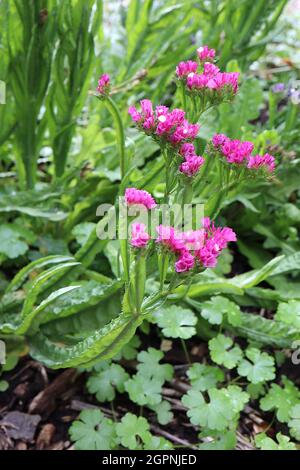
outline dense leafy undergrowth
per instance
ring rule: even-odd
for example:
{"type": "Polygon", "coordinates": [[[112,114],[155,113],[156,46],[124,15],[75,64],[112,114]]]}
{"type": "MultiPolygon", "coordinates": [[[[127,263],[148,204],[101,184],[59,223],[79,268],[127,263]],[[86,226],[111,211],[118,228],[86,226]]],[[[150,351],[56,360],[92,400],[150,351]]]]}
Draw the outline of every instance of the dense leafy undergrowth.
{"type": "Polygon", "coordinates": [[[298,450],[300,439],[299,351],[300,346],[299,139],[299,60],[296,50],[300,38],[285,0],[225,2],[129,1],[129,6],[98,0],[10,2],[4,0],[0,5],[0,38],[4,58],[0,68],[0,79],[6,83],[6,101],[0,108],[1,177],[0,182],[0,291],[0,339],[6,347],[6,362],[0,369],[0,392],[10,394],[9,378],[20,357],[27,354],[50,369],[75,368],[87,378],[85,388],[94,406],[81,412],[68,431],[76,449],[170,449],[184,446],[200,449],[235,449],[241,436],[251,448],[275,450],[298,450]],[[179,227],[176,213],[166,222],[154,225],[154,236],[147,225],[148,218],[162,206],[192,207],[191,228],[179,227]],[[143,220],[130,221],[129,239],[121,237],[122,221],[113,219],[115,212],[135,208],[138,203],[143,220]],[[109,224],[117,229],[112,239],[103,237],[109,224]],[[249,416],[255,414],[254,424],[247,427],[249,416]]]}

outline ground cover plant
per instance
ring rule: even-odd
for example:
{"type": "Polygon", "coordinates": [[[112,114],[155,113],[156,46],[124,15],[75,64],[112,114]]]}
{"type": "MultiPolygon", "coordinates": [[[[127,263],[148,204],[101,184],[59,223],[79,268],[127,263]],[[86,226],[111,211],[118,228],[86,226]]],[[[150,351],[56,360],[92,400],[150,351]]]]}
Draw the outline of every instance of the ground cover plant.
{"type": "Polygon", "coordinates": [[[295,11],[294,3],[280,0],[265,2],[168,2],[132,0],[128,3],[90,0],[7,2],[0,2],[1,18],[2,79],[0,114],[1,169],[0,192],[0,257],[1,265],[0,336],[3,360],[0,371],[0,448],[105,450],[126,449],[167,450],[181,447],[202,450],[298,450],[300,439],[299,349],[300,345],[299,143],[299,58],[294,51],[299,43],[299,32],[291,25],[290,8],[295,11]]]}

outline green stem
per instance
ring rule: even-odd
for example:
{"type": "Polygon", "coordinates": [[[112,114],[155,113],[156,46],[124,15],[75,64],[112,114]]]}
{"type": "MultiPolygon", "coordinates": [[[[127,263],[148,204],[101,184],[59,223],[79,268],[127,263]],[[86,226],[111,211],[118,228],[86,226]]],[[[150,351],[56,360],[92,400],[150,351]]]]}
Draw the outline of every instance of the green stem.
{"type": "Polygon", "coordinates": [[[185,85],[183,81],[181,83],[181,94],[182,104],[183,110],[187,111],[187,103],[185,89],[185,85]]]}
{"type": "Polygon", "coordinates": [[[181,342],[185,357],[189,365],[193,364],[191,362],[191,361],[184,339],[181,338],[181,342]]]}
{"type": "Polygon", "coordinates": [[[118,107],[110,96],[107,96],[104,101],[107,108],[113,117],[116,128],[117,136],[117,140],[119,151],[120,166],[121,174],[121,179],[123,179],[126,171],[125,150],[125,136],[124,129],[120,113],[118,107]]]}

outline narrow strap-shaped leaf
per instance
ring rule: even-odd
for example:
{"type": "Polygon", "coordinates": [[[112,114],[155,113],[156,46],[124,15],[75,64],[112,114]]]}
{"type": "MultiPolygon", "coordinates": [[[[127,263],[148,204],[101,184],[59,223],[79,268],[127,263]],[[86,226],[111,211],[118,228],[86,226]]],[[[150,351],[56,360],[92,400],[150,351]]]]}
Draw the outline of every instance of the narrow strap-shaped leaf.
{"type": "Polygon", "coordinates": [[[29,264],[19,271],[17,275],[13,279],[8,286],[5,293],[8,293],[19,289],[31,273],[42,268],[51,264],[58,264],[63,263],[74,260],[74,258],[69,256],[59,256],[53,255],[55,256],[50,256],[38,259],[29,264]]]}
{"type": "Polygon", "coordinates": [[[93,282],[91,287],[87,284],[80,286],[76,286],[76,295],[61,297],[73,290],[72,287],[60,289],[61,295],[52,297],[53,293],[41,303],[39,307],[43,306],[43,315],[41,319],[40,324],[50,323],[49,322],[76,314],[86,309],[94,306],[98,304],[114,294],[123,286],[123,281],[118,281],[107,284],[96,285],[93,282]]]}
{"type": "Polygon", "coordinates": [[[143,321],[143,316],[126,315],[122,314],[102,328],[75,345],[65,347],[59,346],[52,342],[41,332],[31,337],[29,341],[32,356],[47,366],[54,369],[72,367],[77,367],[83,364],[96,360],[106,360],[117,354],[120,350],[131,338],[134,334],[137,328],[143,321]]]}
{"type": "Polygon", "coordinates": [[[21,335],[27,332],[30,327],[33,320],[48,304],[58,297],[66,293],[66,291],[74,290],[77,286],[66,287],[58,291],[54,292],[44,301],[40,304],[38,308],[33,308],[41,291],[43,286],[52,275],[59,271],[62,271],[68,269],[69,265],[75,263],[65,263],[64,265],[60,265],[49,269],[38,276],[32,283],[22,308],[21,312],[17,315],[6,315],[1,318],[0,329],[1,333],[12,333],[21,335]]]}
{"type": "Polygon", "coordinates": [[[258,284],[272,275],[272,274],[284,259],[283,255],[275,258],[266,264],[266,265],[259,269],[248,272],[244,274],[238,275],[231,279],[230,280],[231,283],[241,288],[250,288],[258,284]]]}
{"type": "Polygon", "coordinates": [[[294,340],[300,339],[300,332],[286,324],[276,321],[267,319],[260,316],[248,313],[241,313],[242,325],[234,328],[230,325],[226,325],[227,329],[231,330],[236,334],[262,344],[274,347],[283,348],[291,348],[294,340]]]}
{"type": "MultiPolygon", "coordinates": [[[[232,283],[231,280],[221,279],[213,280],[204,283],[194,284],[190,286],[188,293],[188,297],[192,298],[196,298],[214,294],[223,293],[239,295],[243,295],[244,292],[242,288],[232,283]]],[[[172,292],[174,293],[169,296],[170,300],[181,298],[184,293],[186,289],[186,286],[181,286],[177,288],[172,292]]]]}

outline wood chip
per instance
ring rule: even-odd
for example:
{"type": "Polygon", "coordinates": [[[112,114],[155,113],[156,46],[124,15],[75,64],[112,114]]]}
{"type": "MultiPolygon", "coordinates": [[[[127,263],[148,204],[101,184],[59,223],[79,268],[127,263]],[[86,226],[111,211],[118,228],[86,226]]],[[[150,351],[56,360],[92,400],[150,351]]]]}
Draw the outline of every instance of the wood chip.
{"type": "Polygon", "coordinates": [[[78,376],[78,372],[74,369],[67,369],[61,374],[56,377],[55,380],[37,395],[33,399],[29,407],[29,413],[46,413],[48,417],[48,415],[55,409],[56,405],[56,400],[69,388],[78,376]]]}
{"type": "Polygon", "coordinates": [[[48,423],[43,426],[37,438],[36,442],[36,446],[38,450],[41,450],[46,448],[50,445],[56,430],[55,426],[51,423],[48,423]]]}
{"type": "Polygon", "coordinates": [[[41,416],[37,415],[31,415],[17,411],[13,411],[7,413],[4,418],[0,422],[0,427],[5,428],[6,435],[10,438],[17,440],[21,440],[26,442],[30,442],[33,440],[37,426],[41,420],[41,416]]]}

